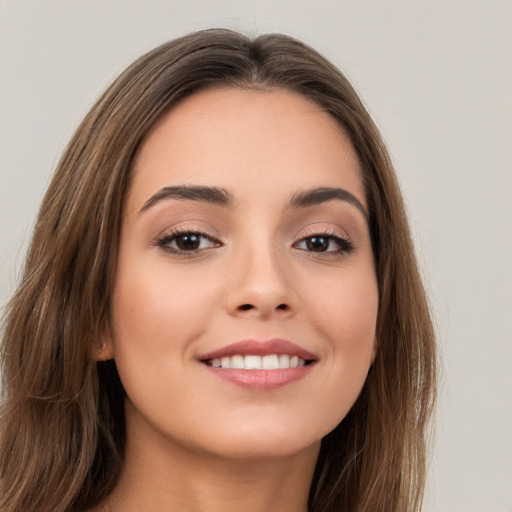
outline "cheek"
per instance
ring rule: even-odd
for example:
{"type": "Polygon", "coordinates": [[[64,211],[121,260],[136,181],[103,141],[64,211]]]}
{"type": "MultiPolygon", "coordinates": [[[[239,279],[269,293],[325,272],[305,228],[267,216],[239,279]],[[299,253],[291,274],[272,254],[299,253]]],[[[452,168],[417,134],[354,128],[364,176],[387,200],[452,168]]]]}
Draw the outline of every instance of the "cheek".
{"type": "Polygon", "coordinates": [[[332,410],[333,427],[345,416],[357,398],[364,384],[369,369],[375,356],[376,344],[376,324],[378,308],[378,290],[375,276],[372,272],[348,274],[341,280],[330,279],[323,282],[323,293],[318,293],[310,303],[310,309],[314,327],[321,338],[325,340],[326,353],[324,354],[325,370],[322,392],[325,403],[325,410],[332,410]]]}
{"type": "Polygon", "coordinates": [[[312,318],[317,318],[316,325],[330,341],[329,345],[335,350],[351,352],[365,351],[368,346],[373,350],[378,309],[378,290],[375,273],[366,266],[359,272],[346,272],[339,276],[335,275],[326,275],[322,280],[318,280],[318,275],[314,288],[318,292],[311,296],[310,307],[312,318]]]}
{"type": "Polygon", "coordinates": [[[128,261],[119,265],[114,301],[114,317],[115,337],[123,342],[130,340],[136,341],[146,349],[153,347],[159,350],[169,350],[169,339],[186,341],[205,328],[205,323],[209,318],[208,313],[215,301],[215,283],[205,281],[201,273],[177,272],[164,263],[159,265],[149,263],[141,265],[128,261]]]}
{"type": "Polygon", "coordinates": [[[378,309],[378,293],[375,278],[371,278],[351,283],[346,283],[338,295],[335,308],[338,316],[333,313],[334,318],[333,327],[334,331],[342,334],[336,347],[343,351],[366,354],[369,350],[373,351],[375,344],[375,334],[378,309]]]}
{"type": "MultiPolygon", "coordinates": [[[[184,384],[188,378],[190,347],[197,338],[209,328],[212,304],[216,304],[215,290],[217,286],[213,283],[205,285],[204,275],[172,271],[167,264],[126,259],[119,263],[113,302],[113,350],[119,375],[128,396],[136,409],[149,420],[160,417],[154,412],[163,409],[173,410],[181,404],[194,402],[184,384]]],[[[168,418],[170,425],[173,420],[168,418]]]]}
{"type": "Polygon", "coordinates": [[[168,265],[134,261],[127,258],[119,264],[115,291],[113,299],[113,352],[120,378],[130,399],[139,404],[145,404],[141,409],[161,408],[163,404],[179,402],[184,392],[182,383],[187,382],[186,371],[189,367],[190,351],[194,341],[207,331],[210,321],[212,304],[217,303],[212,285],[204,286],[204,276],[182,272],[172,272],[168,265]],[[160,396],[159,391],[164,386],[166,390],[165,396],[160,396]]]}

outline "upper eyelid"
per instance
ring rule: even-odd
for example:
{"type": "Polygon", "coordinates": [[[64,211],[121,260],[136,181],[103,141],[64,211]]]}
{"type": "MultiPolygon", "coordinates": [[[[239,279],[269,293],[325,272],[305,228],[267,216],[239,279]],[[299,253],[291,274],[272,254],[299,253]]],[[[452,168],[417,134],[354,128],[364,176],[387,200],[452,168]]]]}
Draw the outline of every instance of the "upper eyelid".
{"type": "MultiPolygon", "coordinates": [[[[169,228],[156,237],[156,240],[168,237],[177,236],[189,233],[197,234],[218,241],[220,237],[202,228],[184,226],[186,227],[174,228],[169,228]]],[[[296,240],[300,240],[317,235],[321,235],[329,237],[337,237],[345,239],[349,238],[347,234],[342,230],[334,228],[314,228],[312,227],[307,230],[297,233],[293,238],[296,240]]]]}
{"type": "MultiPolygon", "coordinates": [[[[163,229],[159,230],[158,234],[151,239],[154,244],[163,238],[173,236],[177,236],[184,233],[196,233],[207,237],[217,242],[226,243],[225,225],[220,231],[204,219],[185,219],[169,225],[163,229]]],[[[308,237],[316,235],[321,235],[334,237],[338,237],[345,240],[352,240],[352,236],[348,233],[346,229],[331,221],[325,220],[315,220],[317,221],[307,223],[298,229],[293,229],[294,233],[291,233],[286,237],[293,243],[308,237]]],[[[228,238],[230,229],[228,229],[228,238]]]]}
{"type": "Polygon", "coordinates": [[[205,233],[203,233],[197,230],[190,230],[182,230],[170,231],[161,235],[155,239],[152,243],[153,246],[164,251],[164,252],[173,253],[177,255],[189,256],[196,255],[203,252],[203,251],[222,246],[224,244],[214,237],[205,233]],[[177,248],[171,248],[170,244],[175,241],[179,237],[186,234],[196,234],[207,239],[211,242],[212,246],[189,250],[184,250],[177,248]]]}
{"type": "Polygon", "coordinates": [[[195,229],[193,230],[188,229],[184,230],[171,230],[167,232],[162,233],[157,239],[158,240],[169,238],[176,238],[188,234],[195,234],[209,239],[216,242],[220,242],[217,237],[207,232],[201,230],[195,229]]]}
{"type": "Polygon", "coordinates": [[[316,237],[321,237],[329,239],[336,240],[336,239],[349,244],[354,245],[353,241],[347,236],[342,234],[331,232],[326,232],[318,231],[318,232],[307,234],[298,238],[292,245],[296,245],[305,240],[316,237]]]}
{"type": "MultiPolygon", "coordinates": [[[[208,234],[196,229],[176,229],[163,234],[158,237],[154,240],[153,245],[161,248],[165,250],[165,247],[177,238],[186,234],[195,234],[208,239],[212,243],[212,247],[206,247],[189,251],[178,249],[172,249],[172,252],[183,254],[195,254],[213,248],[225,245],[220,240],[208,234]]],[[[351,252],[355,248],[354,244],[348,237],[331,230],[310,229],[310,233],[305,233],[294,241],[292,246],[298,249],[298,245],[308,239],[317,236],[339,241],[339,244],[349,246],[340,252],[351,252]]],[[[329,251],[327,254],[336,251],[329,251]]]]}
{"type": "Polygon", "coordinates": [[[302,239],[317,235],[324,235],[333,237],[336,236],[340,238],[347,239],[352,238],[348,235],[347,231],[336,226],[331,225],[327,226],[323,223],[313,223],[303,228],[297,232],[294,238],[297,239],[302,239]]]}
{"type": "MultiPolygon", "coordinates": [[[[200,229],[187,229],[175,228],[173,229],[169,228],[163,231],[150,241],[150,246],[165,251],[170,250],[170,244],[179,236],[189,233],[194,233],[206,238],[212,243],[212,248],[219,247],[225,245],[218,238],[200,229]]],[[[173,249],[171,252],[187,254],[185,253],[194,254],[204,251],[204,248],[190,251],[182,251],[178,249],[173,249]]]]}
{"type": "Polygon", "coordinates": [[[169,236],[177,236],[181,234],[188,233],[195,233],[206,236],[210,238],[218,240],[220,236],[215,230],[209,227],[195,225],[189,224],[186,222],[181,222],[171,226],[169,226],[161,230],[153,239],[156,240],[169,236]]]}

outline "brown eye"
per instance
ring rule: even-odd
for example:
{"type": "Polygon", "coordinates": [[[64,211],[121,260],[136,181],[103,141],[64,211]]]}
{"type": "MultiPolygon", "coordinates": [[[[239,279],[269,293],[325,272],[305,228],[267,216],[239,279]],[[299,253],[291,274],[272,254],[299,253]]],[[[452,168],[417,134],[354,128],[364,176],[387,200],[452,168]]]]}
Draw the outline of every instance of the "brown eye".
{"type": "Polygon", "coordinates": [[[309,252],[333,254],[344,254],[352,252],[354,249],[353,243],[347,239],[337,236],[319,234],[301,239],[298,243],[294,244],[296,248],[309,252]]]}
{"type": "Polygon", "coordinates": [[[329,245],[330,239],[327,237],[314,236],[305,240],[306,246],[308,250],[318,252],[324,252],[329,249],[329,245]]]}
{"type": "Polygon", "coordinates": [[[197,232],[190,232],[177,233],[172,233],[163,237],[157,241],[157,246],[170,253],[175,253],[196,252],[215,247],[219,247],[221,243],[205,234],[197,232]]]}
{"type": "Polygon", "coordinates": [[[199,249],[201,241],[201,236],[197,234],[193,233],[188,233],[186,234],[180,235],[175,238],[175,244],[179,250],[187,251],[191,250],[195,250],[199,249]]]}

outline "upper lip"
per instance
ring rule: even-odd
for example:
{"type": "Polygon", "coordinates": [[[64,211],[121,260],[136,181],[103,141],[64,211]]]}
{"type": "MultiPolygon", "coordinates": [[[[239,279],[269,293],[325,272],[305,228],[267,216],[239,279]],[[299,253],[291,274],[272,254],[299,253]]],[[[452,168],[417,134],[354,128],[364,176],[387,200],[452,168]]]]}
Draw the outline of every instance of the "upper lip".
{"type": "Polygon", "coordinates": [[[304,360],[315,360],[318,358],[312,353],[300,346],[287,340],[276,338],[263,341],[251,339],[238,341],[230,344],[208,353],[202,355],[198,358],[203,361],[208,360],[225,357],[230,357],[236,355],[258,355],[262,356],[274,354],[282,354],[295,355],[304,360]]]}

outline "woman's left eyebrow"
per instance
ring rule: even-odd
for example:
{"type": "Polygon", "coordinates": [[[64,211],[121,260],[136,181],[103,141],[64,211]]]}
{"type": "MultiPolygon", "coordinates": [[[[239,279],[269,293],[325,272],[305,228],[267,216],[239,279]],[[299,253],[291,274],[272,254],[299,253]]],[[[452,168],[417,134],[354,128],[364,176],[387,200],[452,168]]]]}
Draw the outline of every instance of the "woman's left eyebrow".
{"type": "Polygon", "coordinates": [[[353,205],[361,212],[365,219],[366,223],[369,223],[368,214],[360,201],[351,193],[345,189],[336,187],[321,187],[298,192],[293,196],[290,202],[290,208],[302,208],[321,204],[333,200],[338,200],[345,201],[353,205]]]}
{"type": "Polygon", "coordinates": [[[234,203],[234,197],[224,188],[196,185],[183,185],[179,186],[172,186],[164,187],[149,198],[140,209],[139,215],[159,202],[166,199],[178,199],[185,200],[200,201],[223,206],[232,206],[234,203]]]}

